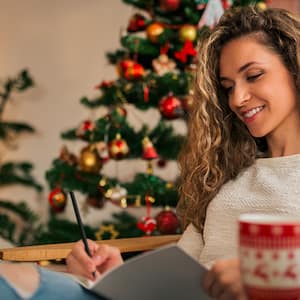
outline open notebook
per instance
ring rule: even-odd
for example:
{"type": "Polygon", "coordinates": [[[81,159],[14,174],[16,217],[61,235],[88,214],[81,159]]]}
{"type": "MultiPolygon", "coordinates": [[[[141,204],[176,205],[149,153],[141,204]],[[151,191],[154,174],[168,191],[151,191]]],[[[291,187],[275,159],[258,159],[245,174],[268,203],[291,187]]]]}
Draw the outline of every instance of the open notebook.
{"type": "Polygon", "coordinates": [[[105,298],[115,300],[166,300],[170,299],[175,300],[206,300],[210,299],[201,288],[201,279],[206,269],[176,245],[169,245],[158,249],[144,253],[128,260],[120,266],[109,271],[101,278],[94,282],[84,279],[78,277],[74,277],[77,281],[92,292],[105,297],[105,298]]]}

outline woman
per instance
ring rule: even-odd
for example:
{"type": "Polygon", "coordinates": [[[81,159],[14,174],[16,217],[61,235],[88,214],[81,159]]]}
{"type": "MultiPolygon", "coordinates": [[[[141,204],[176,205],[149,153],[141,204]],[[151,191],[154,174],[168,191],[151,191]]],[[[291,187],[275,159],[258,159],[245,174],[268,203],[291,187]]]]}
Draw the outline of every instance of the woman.
{"type": "MultiPolygon", "coordinates": [[[[188,252],[202,263],[212,266],[216,260],[237,256],[237,218],[241,213],[252,212],[287,214],[300,214],[300,189],[298,181],[300,173],[300,121],[299,106],[300,84],[299,74],[300,50],[300,20],[283,10],[275,9],[260,10],[250,7],[227,11],[211,34],[199,46],[199,63],[196,76],[194,106],[190,118],[187,142],[180,158],[182,180],[181,195],[178,210],[184,221],[185,225],[189,224],[179,244],[188,252]]],[[[219,299],[232,299],[233,295],[226,288],[226,283],[238,297],[243,298],[240,281],[235,279],[239,276],[237,259],[216,263],[205,279],[204,285],[211,295],[219,299]]]]}

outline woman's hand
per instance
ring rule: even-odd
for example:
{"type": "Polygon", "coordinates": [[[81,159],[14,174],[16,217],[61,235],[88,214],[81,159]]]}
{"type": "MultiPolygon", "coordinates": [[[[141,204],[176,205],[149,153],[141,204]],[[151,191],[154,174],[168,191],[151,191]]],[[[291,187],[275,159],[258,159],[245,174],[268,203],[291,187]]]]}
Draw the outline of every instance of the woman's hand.
{"type": "Polygon", "coordinates": [[[66,260],[67,264],[67,271],[74,274],[80,275],[93,280],[112,268],[118,266],[123,263],[122,257],[118,248],[106,245],[107,244],[100,245],[91,240],[87,240],[90,251],[92,257],[89,257],[85,250],[84,245],[82,241],[78,241],[73,247],[66,260]],[[95,276],[92,276],[94,272],[95,276]]]}
{"type": "Polygon", "coordinates": [[[240,264],[238,259],[229,259],[225,260],[220,260],[215,263],[211,269],[205,275],[203,279],[203,287],[210,296],[215,299],[220,300],[245,300],[247,299],[243,289],[240,272],[240,264]]]}

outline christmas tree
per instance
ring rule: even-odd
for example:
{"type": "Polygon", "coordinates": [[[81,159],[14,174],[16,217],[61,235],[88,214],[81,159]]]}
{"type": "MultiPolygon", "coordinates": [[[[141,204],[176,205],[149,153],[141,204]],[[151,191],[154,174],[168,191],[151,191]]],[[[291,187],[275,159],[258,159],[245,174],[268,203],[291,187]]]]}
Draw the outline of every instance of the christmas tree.
{"type": "MultiPolygon", "coordinates": [[[[23,199],[16,203],[8,199],[0,199],[0,236],[9,241],[17,245],[31,244],[35,237],[34,232],[38,232],[39,222],[38,217],[30,208],[23,199]]],[[[5,108],[7,104],[11,99],[14,93],[19,93],[24,91],[33,86],[34,82],[27,70],[23,70],[14,78],[10,78],[2,82],[0,86],[0,138],[3,145],[7,151],[13,149],[13,144],[18,135],[26,132],[31,133],[35,132],[34,128],[28,124],[23,122],[9,121],[5,120],[4,115],[5,108]]],[[[40,192],[42,189],[41,185],[36,181],[32,175],[33,164],[28,161],[12,162],[14,161],[3,161],[4,154],[0,166],[0,188],[5,186],[19,184],[34,189],[40,192]]]]}
{"type": "Polygon", "coordinates": [[[74,241],[80,238],[76,224],[62,216],[67,204],[68,192],[72,190],[86,196],[83,206],[85,220],[89,220],[89,214],[106,210],[108,205],[112,204],[119,208],[119,212],[112,214],[105,220],[99,218],[97,226],[86,226],[88,237],[94,239],[118,238],[160,234],[171,234],[180,232],[179,222],[174,212],[178,199],[178,170],[173,171],[172,180],[157,175],[163,169],[167,169],[171,161],[175,163],[186,132],[177,133],[184,125],[193,101],[192,94],[193,74],[195,69],[196,45],[201,36],[212,28],[226,9],[239,5],[247,5],[255,3],[263,9],[265,5],[264,1],[196,0],[122,0],[136,8],[136,12],[132,15],[120,40],[121,48],[107,54],[108,61],[116,66],[118,78],[109,81],[105,80],[95,87],[100,93],[94,98],[83,97],[80,101],[82,105],[92,111],[91,115],[74,127],[62,133],[62,138],[67,141],[82,141],[82,147],[78,153],[73,153],[64,145],[46,175],[50,188],[49,201],[51,212],[51,219],[37,239],[38,243],[74,241]],[[130,160],[145,160],[141,171],[136,171],[135,167],[125,164],[130,160]],[[138,217],[128,211],[132,207],[143,208],[143,217],[138,217]],[[153,117],[144,118],[139,112],[153,111],[153,117]],[[153,214],[154,207],[158,207],[159,213],[153,214]],[[132,174],[124,176],[130,169],[132,174]],[[152,126],[146,122],[151,120],[152,126]],[[135,127],[131,124],[134,119],[135,127]],[[154,121],[155,115],[159,117],[154,121]]]}

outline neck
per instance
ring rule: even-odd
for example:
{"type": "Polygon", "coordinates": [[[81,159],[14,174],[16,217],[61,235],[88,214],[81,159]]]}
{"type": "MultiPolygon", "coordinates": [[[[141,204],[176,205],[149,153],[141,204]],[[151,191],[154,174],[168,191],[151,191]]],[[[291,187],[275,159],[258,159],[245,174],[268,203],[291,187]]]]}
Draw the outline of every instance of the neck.
{"type": "Polygon", "coordinates": [[[292,155],[296,154],[300,154],[300,133],[298,133],[294,135],[288,134],[284,136],[279,139],[271,138],[267,138],[269,157],[276,157],[292,155]]]}

